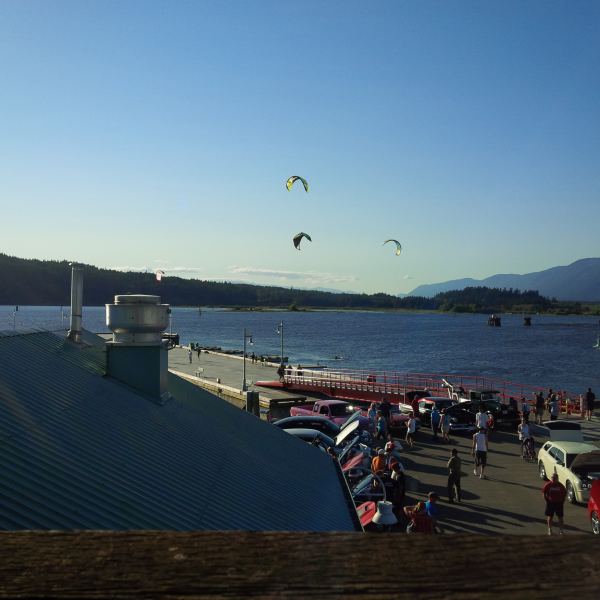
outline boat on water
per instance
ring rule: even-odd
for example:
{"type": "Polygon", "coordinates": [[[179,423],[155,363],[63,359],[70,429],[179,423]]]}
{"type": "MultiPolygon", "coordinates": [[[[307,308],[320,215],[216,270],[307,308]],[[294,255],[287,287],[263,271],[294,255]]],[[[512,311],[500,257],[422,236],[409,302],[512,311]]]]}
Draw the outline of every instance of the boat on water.
{"type": "MultiPolygon", "coordinates": [[[[498,378],[470,375],[424,373],[407,373],[367,370],[335,369],[323,369],[315,370],[304,368],[300,370],[286,370],[282,380],[256,381],[255,386],[311,394],[318,394],[331,398],[347,400],[356,403],[381,402],[385,397],[390,403],[411,404],[417,395],[422,394],[468,400],[486,390],[493,391],[493,397],[506,405],[513,399],[517,400],[524,397],[530,400],[536,392],[545,391],[544,387],[518,383],[498,378]]],[[[567,393],[566,397],[577,398],[576,394],[567,393]]]]}

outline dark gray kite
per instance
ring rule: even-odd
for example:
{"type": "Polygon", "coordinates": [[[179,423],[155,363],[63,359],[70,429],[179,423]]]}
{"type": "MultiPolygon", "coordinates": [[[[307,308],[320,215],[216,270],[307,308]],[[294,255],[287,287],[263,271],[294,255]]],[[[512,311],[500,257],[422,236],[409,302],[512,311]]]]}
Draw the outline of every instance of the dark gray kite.
{"type": "Polygon", "coordinates": [[[302,238],[306,238],[307,240],[312,242],[312,241],[311,237],[307,234],[303,232],[300,232],[293,237],[293,243],[296,249],[301,250],[300,248],[300,244],[302,240],[302,238]]]}

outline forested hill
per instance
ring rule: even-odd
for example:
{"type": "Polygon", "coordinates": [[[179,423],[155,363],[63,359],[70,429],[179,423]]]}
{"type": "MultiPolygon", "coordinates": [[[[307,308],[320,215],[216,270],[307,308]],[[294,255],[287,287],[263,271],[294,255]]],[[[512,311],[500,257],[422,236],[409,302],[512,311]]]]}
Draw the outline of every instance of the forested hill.
{"type": "MultiPolygon", "coordinates": [[[[154,273],[124,272],[84,265],[84,305],[97,306],[112,302],[115,294],[139,293],[159,295],[163,301],[175,306],[197,306],[293,308],[420,309],[460,312],[501,312],[505,311],[550,312],[597,312],[598,307],[583,306],[576,303],[561,303],[541,296],[538,292],[484,287],[474,287],[440,293],[432,298],[410,296],[401,298],[383,293],[369,295],[293,289],[279,287],[185,279],[167,276],[157,283],[154,273]]],[[[48,261],[23,259],[0,254],[0,305],[68,305],[70,301],[70,285],[71,269],[67,261],[48,261]]]]}
{"type": "MultiPolygon", "coordinates": [[[[123,272],[84,265],[84,305],[101,305],[113,301],[114,294],[139,293],[160,295],[163,301],[174,305],[239,307],[276,307],[369,308],[435,308],[435,300],[422,298],[401,298],[385,294],[364,294],[334,293],[266,286],[197,280],[166,276],[158,283],[153,273],[123,272]]],[[[0,305],[68,305],[70,301],[70,285],[71,269],[67,261],[48,261],[23,259],[0,254],[0,305]]]]}

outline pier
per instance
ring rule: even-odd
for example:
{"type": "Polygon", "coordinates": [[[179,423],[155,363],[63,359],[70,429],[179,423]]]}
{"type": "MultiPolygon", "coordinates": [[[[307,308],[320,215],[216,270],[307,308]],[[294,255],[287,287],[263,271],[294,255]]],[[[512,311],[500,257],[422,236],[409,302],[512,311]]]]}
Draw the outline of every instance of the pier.
{"type": "MultiPolygon", "coordinates": [[[[228,354],[212,351],[192,352],[192,360],[190,364],[187,347],[177,347],[169,350],[169,370],[220,396],[229,402],[241,408],[246,405],[246,393],[242,390],[243,384],[243,356],[228,354]]],[[[288,401],[292,403],[301,403],[306,401],[306,395],[280,389],[268,390],[254,386],[254,382],[264,379],[272,379],[277,378],[276,370],[279,364],[273,363],[252,363],[251,359],[246,357],[246,380],[248,391],[259,392],[264,405],[267,401],[278,400],[288,401]]]]}
{"type": "MultiPolygon", "coordinates": [[[[440,495],[441,525],[446,533],[514,534],[546,535],[546,527],[541,489],[543,485],[537,474],[537,462],[524,462],[520,456],[520,444],[515,433],[495,429],[490,435],[490,448],[485,481],[473,476],[473,460],[471,456],[471,436],[453,435],[451,444],[433,441],[429,429],[423,428],[416,435],[414,451],[402,450],[402,460],[408,476],[406,504],[426,499],[427,493],[433,490],[440,495]],[[447,474],[446,464],[452,448],[457,448],[462,464],[463,504],[451,504],[447,502],[446,488],[447,474]]],[[[175,348],[169,352],[169,369],[218,394],[241,408],[246,404],[242,390],[243,357],[209,352],[198,355],[194,353],[190,365],[187,348],[175,348]]],[[[246,358],[246,374],[249,391],[259,391],[262,401],[279,399],[302,403],[310,393],[305,391],[302,395],[279,388],[256,388],[253,383],[260,380],[277,379],[276,364],[253,363],[246,358]]],[[[575,533],[591,535],[586,506],[565,503],[565,530],[567,535],[575,533]]],[[[600,420],[596,417],[589,423],[574,415],[561,416],[581,423],[586,440],[600,445],[600,420]]],[[[533,426],[537,451],[545,440],[540,429],[533,426]]]]}

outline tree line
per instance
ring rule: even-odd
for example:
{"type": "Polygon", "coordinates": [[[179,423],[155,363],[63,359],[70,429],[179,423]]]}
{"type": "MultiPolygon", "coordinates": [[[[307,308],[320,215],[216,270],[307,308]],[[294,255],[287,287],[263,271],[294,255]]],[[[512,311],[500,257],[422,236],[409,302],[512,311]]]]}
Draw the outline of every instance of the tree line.
{"type": "MultiPolygon", "coordinates": [[[[383,293],[367,294],[337,293],[270,286],[200,280],[167,276],[157,283],[154,273],[125,272],[82,265],[84,272],[84,304],[91,306],[112,302],[115,294],[139,293],[159,295],[167,304],[183,306],[202,306],[270,308],[404,309],[437,310],[459,312],[494,312],[513,311],[544,312],[551,311],[586,312],[586,308],[576,303],[560,303],[542,296],[538,292],[482,287],[470,287],[460,290],[439,293],[432,298],[417,296],[399,297],[383,293]]],[[[70,285],[71,269],[67,261],[52,261],[17,258],[0,253],[0,305],[68,305],[70,301],[70,285]]]]}

